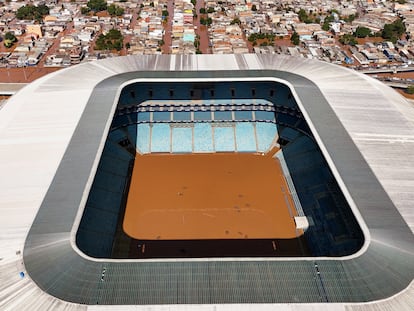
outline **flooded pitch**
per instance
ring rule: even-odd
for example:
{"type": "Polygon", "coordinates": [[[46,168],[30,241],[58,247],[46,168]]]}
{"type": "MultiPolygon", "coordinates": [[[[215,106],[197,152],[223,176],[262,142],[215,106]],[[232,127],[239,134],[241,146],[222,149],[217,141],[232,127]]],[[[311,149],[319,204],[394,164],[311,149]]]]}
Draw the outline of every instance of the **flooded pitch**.
{"type": "Polygon", "coordinates": [[[185,240],[222,239],[226,240],[239,239],[294,239],[301,233],[296,230],[294,219],[296,212],[278,160],[272,157],[273,152],[266,155],[247,153],[169,154],[151,154],[143,155],[137,154],[131,180],[123,226],[125,232],[131,237],[138,240],[185,240]]]}

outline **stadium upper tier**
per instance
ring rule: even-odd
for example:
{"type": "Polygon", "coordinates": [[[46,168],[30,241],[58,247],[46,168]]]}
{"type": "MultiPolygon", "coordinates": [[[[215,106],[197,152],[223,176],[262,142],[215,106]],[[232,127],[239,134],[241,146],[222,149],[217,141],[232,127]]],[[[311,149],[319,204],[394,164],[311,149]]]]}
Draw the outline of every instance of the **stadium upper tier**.
{"type": "MultiPolygon", "coordinates": [[[[276,305],[287,310],[310,310],[316,307],[320,310],[411,310],[414,303],[414,221],[412,210],[414,203],[414,108],[396,92],[377,81],[347,69],[326,63],[277,55],[246,55],[136,56],[116,58],[75,66],[46,76],[30,84],[11,98],[0,112],[0,277],[0,310],[94,310],[106,305],[140,305],[143,310],[154,304],[169,310],[184,308],[184,304],[207,304],[205,308],[213,310],[251,309],[251,303],[260,303],[253,308],[266,310],[276,305]],[[295,127],[303,136],[285,129],[292,121],[289,116],[279,122],[281,139],[301,141],[301,146],[308,146],[305,153],[286,147],[285,162],[298,168],[307,161],[307,153],[312,151],[305,134],[312,134],[364,234],[364,244],[357,253],[343,257],[275,258],[247,258],[164,260],[120,260],[88,257],[76,246],[76,235],[100,160],[108,134],[114,127],[114,115],[121,113],[117,103],[125,104],[125,109],[136,109],[140,94],[132,92],[127,87],[136,84],[147,85],[149,94],[159,91],[156,82],[170,82],[178,83],[206,83],[206,90],[210,82],[250,81],[276,82],[289,90],[300,111],[293,111],[289,103],[279,103],[295,120],[295,127]]],[[[224,113],[216,115],[226,122],[237,122],[236,116],[224,113]]],[[[309,174],[316,174],[313,168],[305,165],[302,169],[309,174]]],[[[153,122],[154,112],[149,104],[144,113],[153,113],[149,117],[153,122]]],[[[207,110],[215,118],[215,108],[212,103],[207,110]]],[[[165,125],[162,114],[157,116],[160,125],[165,125]]],[[[128,158],[130,154],[126,151],[116,156],[128,158]]],[[[167,118],[175,117],[173,108],[167,118]]],[[[193,109],[191,122],[198,110],[193,109]]],[[[290,170],[294,182],[296,172],[290,170]]],[[[147,122],[133,122],[138,126],[147,122]]]]}

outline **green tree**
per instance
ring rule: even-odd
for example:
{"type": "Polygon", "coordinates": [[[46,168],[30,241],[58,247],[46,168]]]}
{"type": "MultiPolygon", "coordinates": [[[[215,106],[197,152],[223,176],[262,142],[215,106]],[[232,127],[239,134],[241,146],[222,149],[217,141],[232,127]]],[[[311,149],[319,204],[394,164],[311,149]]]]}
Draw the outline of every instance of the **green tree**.
{"type": "Polygon", "coordinates": [[[214,13],[215,11],[216,10],[212,7],[208,7],[207,12],[208,13],[214,13]]]}
{"type": "Polygon", "coordinates": [[[354,33],[354,36],[360,38],[364,38],[370,35],[371,35],[371,30],[369,28],[358,26],[354,33]]]}
{"type": "Polygon", "coordinates": [[[354,21],[357,16],[355,14],[351,14],[347,17],[344,17],[343,20],[347,22],[351,22],[350,23],[354,21]]]}
{"type": "Polygon", "coordinates": [[[5,36],[5,40],[9,40],[13,42],[16,42],[17,40],[17,39],[13,33],[11,32],[6,32],[5,36]]]}
{"type": "Polygon", "coordinates": [[[88,14],[90,12],[90,8],[83,6],[81,8],[81,13],[84,14],[88,14]]]}
{"type": "Polygon", "coordinates": [[[196,5],[196,0],[191,0],[191,2],[195,8],[196,5]]]}
{"type": "Polygon", "coordinates": [[[252,11],[257,11],[257,7],[254,3],[251,8],[252,11]]]}
{"type": "Polygon", "coordinates": [[[341,44],[354,46],[355,45],[357,44],[357,40],[356,39],[353,35],[349,34],[345,34],[339,38],[339,41],[341,44]]]}
{"type": "Polygon", "coordinates": [[[107,7],[107,9],[108,13],[112,16],[122,16],[124,13],[124,9],[121,7],[114,4],[112,4],[107,7]]]}
{"type": "Polygon", "coordinates": [[[168,10],[163,10],[162,12],[162,16],[166,17],[170,15],[169,14],[168,10]]]}
{"type": "Polygon", "coordinates": [[[406,30],[405,26],[402,20],[403,19],[398,19],[391,24],[385,24],[383,29],[381,33],[381,37],[394,43],[397,41],[406,30]]]}
{"type": "Polygon", "coordinates": [[[414,94],[414,85],[411,85],[407,87],[406,92],[406,93],[410,94],[414,94]]]}
{"type": "Polygon", "coordinates": [[[98,12],[103,11],[107,9],[107,2],[104,0],[89,0],[87,3],[87,7],[91,10],[95,12],[98,12]]]}
{"type": "Polygon", "coordinates": [[[241,23],[241,22],[239,18],[234,18],[230,23],[230,25],[238,24],[239,26],[241,23]]]}
{"type": "Polygon", "coordinates": [[[106,35],[101,34],[97,39],[95,45],[95,49],[98,50],[115,50],[119,51],[122,49],[123,45],[123,37],[120,31],[116,29],[110,29],[106,35]]]}
{"type": "Polygon", "coordinates": [[[200,14],[206,14],[206,9],[204,8],[200,8],[199,11],[200,14]]]}
{"type": "Polygon", "coordinates": [[[39,23],[43,18],[43,17],[49,14],[49,8],[45,5],[34,6],[32,5],[26,5],[19,8],[16,13],[16,17],[21,20],[23,19],[34,20],[38,21],[39,23]]]}
{"type": "Polygon", "coordinates": [[[300,41],[298,33],[296,31],[294,32],[293,33],[290,40],[291,40],[291,42],[295,45],[299,45],[300,41]]]}
{"type": "Polygon", "coordinates": [[[18,41],[14,34],[11,32],[6,32],[4,39],[5,39],[3,44],[4,44],[5,47],[8,48],[12,47],[14,43],[18,41]]]}
{"type": "Polygon", "coordinates": [[[329,15],[324,18],[324,22],[322,26],[322,29],[326,31],[329,31],[330,27],[330,22],[331,24],[334,20],[334,19],[333,15],[329,15]]]}
{"type": "Polygon", "coordinates": [[[300,9],[298,13],[299,20],[303,22],[308,19],[308,16],[305,10],[304,9],[300,9]]]}
{"type": "Polygon", "coordinates": [[[200,20],[200,24],[207,26],[210,26],[212,23],[212,18],[208,17],[208,18],[201,17],[200,20]]]}

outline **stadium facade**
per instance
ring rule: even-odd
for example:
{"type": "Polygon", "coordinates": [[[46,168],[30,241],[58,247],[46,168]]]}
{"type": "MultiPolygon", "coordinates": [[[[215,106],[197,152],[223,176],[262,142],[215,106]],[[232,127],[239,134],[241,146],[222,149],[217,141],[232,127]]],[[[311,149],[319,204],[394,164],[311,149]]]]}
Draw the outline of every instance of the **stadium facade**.
{"type": "MultiPolygon", "coordinates": [[[[412,310],[414,303],[413,285],[414,267],[414,222],[412,210],[414,203],[414,108],[396,92],[377,81],[347,69],[326,63],[276,55],[246,55],[146,56],[122,57],[76,66],[51,74],[32,83],[12,97],[0,113],[0,203],[1,213],[0,258],[1,308],[8,310],[29,308],[42,310],[99,309],[107,305],[136,309],[187,309],[227,310],[236,309],[270,309],[276,306],[289,310],[325,309],[348,310],[412,310]],[[263,84],[276,85],[275,94],[286,93],[286,98],[277,98],[275,114],[279,129],[293,128],[316,142],[327,166],[336,183],[328,181],[330,194],[341,190],[341,196],[333,196],[335,203],[342,198],[354,217],[344,224],[357,223],[358,230],[336,234],[354,243],[340,244],[339,256],[328,252],[336,245],[325,243],[326,249],[313,252],[314,256],[299,258],[242,258],[162,259],[141,260],[109,258],[104,233],[90,239],[103,244],[87,255],[83,243],[97,231],[83,217],[89,212],[89,219],[97,218],[90,203],[100,164],[109,148],[107,136],[124,125],[138,126],[138,118],[128,117],[126,122],[120,121],[131,101],[146,101],[142,93],[150,94],[159,92],[168,85],[167,94],[173,95],[174,85],[207,85],[234,83],[255,83],[254,90],[259,93],[263,84]],[[363,239],[349,239],[363,234],[363,239]],[[291,99],[294,104],[284,104],[291,99]]],[[[290,170],[300,165],[286,160],[290,170]]],[[[300,197],[306,215],[306,198],[300,197]]],[[[123,140],[122,147],[127,147],[132,142],[123,140]]],[[[271,86],[266,96],[273,97],[271,86]]],[[[289,137],[285,137],[284,144],[289,145],[289,137]]]]}

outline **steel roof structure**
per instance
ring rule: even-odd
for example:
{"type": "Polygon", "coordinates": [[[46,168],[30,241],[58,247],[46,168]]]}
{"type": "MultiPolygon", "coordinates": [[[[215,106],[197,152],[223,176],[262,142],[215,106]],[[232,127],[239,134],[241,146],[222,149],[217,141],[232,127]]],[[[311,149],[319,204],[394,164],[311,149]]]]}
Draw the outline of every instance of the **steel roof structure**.
{"type": "Polygon", "coordinates": [[[182,309],[219,310],[270,310],[276,306],[284,310],[411,310],[414,306],[414,107],[392,89],[375,80],[348,69],[327,63],[284,56],[247,54],[243,55],[177,55],[129,56],[82,64],[50,74],[30,84],[13,96],[0,111],[0,310],[83,310],[112,309],[114,305],[123,310],[178,310],[182,309]],[[81,252],[75,244],[75,234],[99,160],[121,89],[129,83],[144,81],[206,81],[253,80],[276,81],[289,86],[347,200],[365,235],[365,245],[356,254],[338,258],[323,257],[262,259],[258,258],[173,260],[119,260],[90,258],[81,252]]]}

